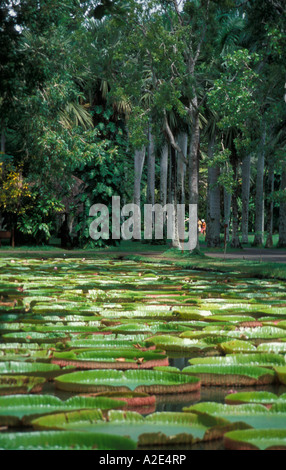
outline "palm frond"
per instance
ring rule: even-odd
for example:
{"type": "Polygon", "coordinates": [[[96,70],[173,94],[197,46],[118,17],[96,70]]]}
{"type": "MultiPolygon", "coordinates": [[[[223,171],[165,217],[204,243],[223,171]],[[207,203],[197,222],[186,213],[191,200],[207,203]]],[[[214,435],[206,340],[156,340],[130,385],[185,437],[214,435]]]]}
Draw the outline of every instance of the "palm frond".
{"type": "Polygon", "coordinates": [[[93,121],[91,116],[88,110],[88,105],[82,105],[76,102],[71,102],[66,105],[65,109],[61,110],[59,114],[59,121],[64,127],[69,129],[74,126],[81,126],[86,129],[93,127],[93,121]]]}

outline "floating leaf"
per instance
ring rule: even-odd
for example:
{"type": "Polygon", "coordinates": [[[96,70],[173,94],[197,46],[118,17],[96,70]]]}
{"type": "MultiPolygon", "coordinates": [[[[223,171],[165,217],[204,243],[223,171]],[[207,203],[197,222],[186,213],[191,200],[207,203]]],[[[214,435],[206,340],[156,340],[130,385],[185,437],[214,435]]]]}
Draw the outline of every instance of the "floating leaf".
{"type": "Polygon", "coordinates": [[[6,433],[0,434],[0,449],[7,450],[91,450],[136,450],[136,443],[130,439],[121,436],[81,432],[55,431],[40,432],[34,431],[35,432],[15,433],[6,433]]]}
{"type": "Polygon", "coordinates": [[[187,367],[182,370],[183,373],[199,377],[201,381],[202,385],[219,386],[244,386],[268,384],[273,383],[275,379],[275,375],[274,371],[262,367],[250,366],[238,364],[233,365],[207,364],[200,365],[194,365],[187,367]]]}
{"type": "Polygon", "coordinates": [[[272,392],[262,391],[252,391],[248,392],[238,392],[229,394],[225,398],[225,402],[228,404],[243,404],[252,403],[261,404],[265,406],[270,407],[276,403],[286,403],[286,394],[283,394],[279,397],[272,392]]]}
{"type": "Polygon", "coordinates": [[[149,369],[161,365],[168,365],[169,363],[167,356],[150,351],[132,350],[127,349],[110,351],[85,350],[80,349],[61,353],[54,353],[51,362],[62,366],[66,366],[68,365],[84,369],[149,369]]]}
{"type": "Polygon", "coordinates": [[[252,429],[247,430],[237,431],[231,431],[225,434],[223,440],[225,449],[230,450],[286,450],[286,430],[266,429],[260,430],[252,429]]]}
{"type": "Polygon", "coordinates": [[[38,415],[42,416],[46,414],[53,413],[59,411],[63,411],[92,408],[103,409],[122,408],[122,402],[112,399],[104,397],[87,398],[83,397],[73,397],[67,400],[63,401],[57,397],[50,395],[26,395],[13,395],[13,397],[8,396],[0,397],[0,424],[8,426],[19,426],[22,424],[27,424],[38,415]]]}
{"type": "Polygon", "coordinates": [[[32,424],[35,429],[44,429],[79,430],[83,432],[113,434],[127,436],[138,443],[138,446],[146,446],[178,444],[191,444],[198,442],[215,439],[222,437],[224,432],[232,427],[224,420],[211,417],[201,417],[196,414],[163,412],[149,415],[144,418],[140,414],[133,412],[112,411],[108,412],[106,420],[93,411],[74,412],[51,415],[34,420],[32,424]]]}
{"type": "Polygon", "coordinates": [[[147,370],[128,370],[126,371],[106,370],[100,371],[81,371],[63,375],[55,379],[56,388],[63,390],[81,392],[99,392],[105,390],[126,391],[130,390],[139,392],[159,394],[172,393],[182,393],[195,391],[200,388],[200,379],[182,374],[171,374],[167,372],[147,370]]]}

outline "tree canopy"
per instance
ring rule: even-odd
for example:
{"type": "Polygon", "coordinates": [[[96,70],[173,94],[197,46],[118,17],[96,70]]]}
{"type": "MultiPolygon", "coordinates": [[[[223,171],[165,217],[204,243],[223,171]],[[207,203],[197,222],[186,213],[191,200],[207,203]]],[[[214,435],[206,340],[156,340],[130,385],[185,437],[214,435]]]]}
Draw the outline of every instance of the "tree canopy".
{"type": "MultiPolygon", "coordinates": [[[[285,69],[285,5],[280,0],[82,0],[66,0],[59,2],[52,0],[2,0],[0,14],[0,90],[1,142],[0,209],[3,225],[16,231],[19,242],[47,243],[53,237],[65,233],[68,239],[81,246],[92,246],[98,243],[89,237],[90,208],[96,201],[110,206],[112,196],[121,196],[123,203],[166,203],[194,205],[197,211],[189,215],[189,223],[197,225],[197,218],[207,219],[207,242],[209,246],[219,246],[225,224],[230,232],[232,246],[241,246],[240,231],[255,234],[255,244],[271,243],[273,232],[279,232],[279,246],[286,246],[285,69]]],[[[175,230],[174,246],[181,246],[180,234],[175,230]]]]}

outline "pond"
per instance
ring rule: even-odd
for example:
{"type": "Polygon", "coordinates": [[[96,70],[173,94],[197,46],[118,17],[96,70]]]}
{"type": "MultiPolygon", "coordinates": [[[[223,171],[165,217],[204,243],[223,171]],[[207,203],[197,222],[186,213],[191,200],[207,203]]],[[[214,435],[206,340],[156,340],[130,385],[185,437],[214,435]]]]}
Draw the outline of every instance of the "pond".
{"type": "Polygon", "coordinates": [[[215,449],[236,448],[243,445],[267,448],[286,447],[286,291],[284,282],[243,277],[237,272],[225,274],[210,272],[192,271],[166,264],[104,259],[0,259],[0,266],[0,426],[0,448],[38,448],[159,449],[215,449]]]}

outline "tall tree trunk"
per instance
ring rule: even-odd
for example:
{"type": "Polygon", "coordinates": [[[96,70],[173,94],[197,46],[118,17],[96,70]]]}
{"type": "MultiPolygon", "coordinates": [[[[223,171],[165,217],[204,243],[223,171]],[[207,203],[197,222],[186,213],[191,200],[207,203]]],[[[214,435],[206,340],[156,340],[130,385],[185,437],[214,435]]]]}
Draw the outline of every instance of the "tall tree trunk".
{"type": "Polygon", "coordinates": [[[239,228],[238,213],[238,205],[239,189],[238,174],[239,162],[234,143],[233,145],[231,157],[231,161],[234,174],[234,189],[232,195],[232,213],[233,217],[232,222],[232,235],[231,246],[234,248],[241,248],[241,244],[239,239],[238,226],[239,228]]]}
{"type": "Polygon", "coordinates": [[[175,148],[171,147],[171,202],[173,206],[173,233],[172,246],[175,248],[181,248],[178,229],[178,217],[177,204],[178,204],[177,200],[178,196],[177,181],[177,161],[175,148]]]}
{"type": "Polygon", "coordinates": [[[1,130],[1,154],[5,154],[5,146],[6,140],[5,129],[2,123],[1,130]]]}
{"type": "Polygon", "coordinates": [[[148,136],[149,142],[148,148],[147,171],[147,204],[151,204],[154,205],[155,201],[155,158],[154,137],[151,131],[151,123],[149,126],[148,136]]]}
{"type": "MultiPolygon", "coordinates": [[[[212,167],[212,166],[208,168],[208,176],[207,219],[207,229],[206,236],[207,246],[212,247],[220,247],[220,188],[218,182],[220,171],[219,167],[212,167]]],[[[210,161],[213,159],[213,155],[215,142],[215,136],[214,134],[209,138],[208,151],[208,157],[210,161]]]]}
{"type": "Polygon", "coordinates": [[[166,141],[163,146],[161,151],[160,168],[160,202],[163,207],[167,202],[168,177],[168,167],[169,147],[166,141]]]}
{"type": "Polygon", "coordinates": [[[265,150],[266,130],[264,125],[264,128],[262,136],[261,149],[259,153],[257,165],[256,195],[256,204],[255,227],[255,236],[253,244],[255,246],[259,246],[263,245],[264,239],[264,176],[265,154],[265,150]]]}
{"type": "MultiPolygon", "coordinates": [[[[144,146],[139,150],[135,150],[134,157],[134,190],[133,201],[140,209],[141,205],[141,182],[143,169],[145,158],[145,154],[146,150],[144,146]]],[[[135,222],[137,226],[141,225],[141,219],[140,217],[140,221],[139,218],[135,222]]],[[[137,215],[137,211],[134,215],[136,217],[137,215]]]]}
{"type": "MultiPolygon", "coordinates": [[[[169,151],[169,147],[167,142],[165,142],[163,146],[161,151],[160,168],[160,203],[163,207],[166,205],[167,201],[168,179],[168,165],[169,151]]],[[[164,231],[164,235],[166,232],[166,216],[165,212],[163,217],[164,231]]]]}
{"type": "Polygon", "coordinates": [[[224,189],[223,195],[224,205],[224,225],[226,225],[226,241],[229,241],[229,235],[230,221],[231,201],[231,193],[228,193],[225,187],[224,189]]]}
{"type": "MultiPolygon", "coordinates": [[[[177,156],[177,174],[178,196],[178,203],[181,204],[185,204],[185,178],[186,166],[185,162],[181,157],[179,153],[177,156]]],[[[180,133],[178,136],[177,140],[178,144],[182,150],[186,160],[187,157],[187,153],[188,137],[187,133],[180,133]]]]}
{"type": "MultiPolygon", "coordinates": [[[[199,116],[198,112],[194,112],[193,117],[191,131],[191,137],[189,153],[189,204],[193,204],[194,208],[192,221],[190,217],[189,223],[197,226],[198,218],[199,189],[199,151],[200,135],[199,120],[199,116]]],[[[199,240],[197,235],[196,243],[196,247],[199,248],[199,240]]]]}
{"type": "MultiPolygon", "coordinates": [[[[279,221],[279,239],[278,246],[281,247],[286,247],[286,203],[285,198],[284,200],[280,202],[279,221]]],[[[284,167],[282,173],[281,181],[281,185],[280,189],[284,192],[285,195],[286,191],[286,167],[284,167]]]]}
{"type": "Polygon", "coordinates": [[[273,211],[274,205],[273,201],[272,196],[274,192],[274,167],[272,161],[269,166],[268,179],[268,191],[269,197],[267,207],[267,234],[266,247],[270,249],[273,245],[273,211]]]}
{"type": "Polygon", "coordinates": [[[250,154],[245,156],[242,162],[242,243],[247,244],[248,242],[249,220],[249,206],[250,184],[251,160],[250,154]]]}
{"type": "Polygon", "coordinates": [[[172,202],[172,163],[171,146],[169,143],[168,148],[168,188],[167,197],[167,201],[170,205],[172,202]]]}

